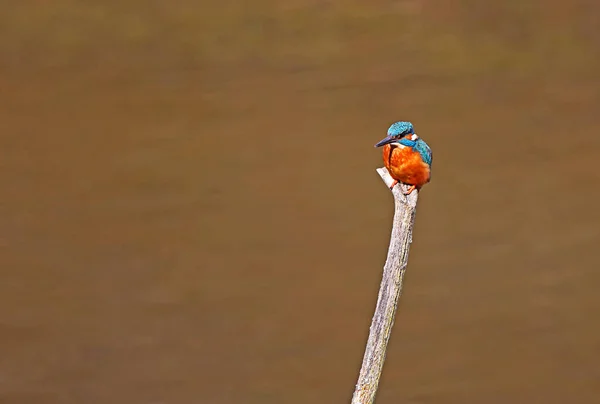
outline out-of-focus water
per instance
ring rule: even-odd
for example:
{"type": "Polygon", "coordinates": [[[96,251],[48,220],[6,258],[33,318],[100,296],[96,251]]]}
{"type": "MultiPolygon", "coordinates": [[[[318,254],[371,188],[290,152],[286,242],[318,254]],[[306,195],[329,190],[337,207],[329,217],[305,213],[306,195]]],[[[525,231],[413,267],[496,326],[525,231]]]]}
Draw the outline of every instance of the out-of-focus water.
{"type": "Polygon", "coordinates": [[[584,2],[545,4],[406,1],[335,5],[326,2],[292,3],[257,2],[252,8],[230,2],[198,4],[125,1],[95,5],[63,0],[51,5],[9,1],[2,16],[0,79],[0,395],[1,403],[155,403],[349,403],[362,357],[386,252],[393,209],[391,195],[373,170],[381,165],[380,151],[372,148],[394,120],[410,120],[434,151],[433,178],[421,194],[406,283],[378,395],[378,403],[596,403],[600,394],[600,294],[600,193],[597,163],[600,150],[597,6],[584,2]]]}

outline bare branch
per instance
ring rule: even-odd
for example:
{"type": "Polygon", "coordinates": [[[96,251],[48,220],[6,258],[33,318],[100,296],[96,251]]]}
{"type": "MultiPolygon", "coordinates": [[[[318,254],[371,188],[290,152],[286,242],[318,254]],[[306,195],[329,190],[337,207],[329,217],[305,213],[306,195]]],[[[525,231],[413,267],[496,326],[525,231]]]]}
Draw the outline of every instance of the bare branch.
{"type": "MultiPolygon", "coordinates": [[[[415,217],[418,194],[417,189],[407,196],[403,194],[401,187],[406,189],[406,184],[399,184],[392,189],[395,203],[395,210],[390,242],[375,312],[372,322],[360,373],[352,399],[351,404],[370,404],[374,402],[386,354],[387,346],[393,325],[399,297],[402,291],[403,278],[407,265],[408,257],[415,217]]],[[[394,182],[386,168],[378,168],[377,172],[388,187],[394,182]]]]}

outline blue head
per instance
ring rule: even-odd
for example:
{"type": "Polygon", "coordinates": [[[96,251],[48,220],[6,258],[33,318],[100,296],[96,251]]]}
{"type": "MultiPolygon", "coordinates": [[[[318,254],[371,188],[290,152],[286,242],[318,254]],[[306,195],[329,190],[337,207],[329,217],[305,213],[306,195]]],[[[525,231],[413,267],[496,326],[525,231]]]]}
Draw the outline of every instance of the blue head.
{"type": "Polygon", "coordinates": [[[404,137],[410,135],[414,134],[414,129],[412,123],[404,121],[400,121],[395,123],[390,126],[387,132],[387,137],[383,139],[374,146],[376,147],[380,147],[386,144],[397,142],[404,137]]]}

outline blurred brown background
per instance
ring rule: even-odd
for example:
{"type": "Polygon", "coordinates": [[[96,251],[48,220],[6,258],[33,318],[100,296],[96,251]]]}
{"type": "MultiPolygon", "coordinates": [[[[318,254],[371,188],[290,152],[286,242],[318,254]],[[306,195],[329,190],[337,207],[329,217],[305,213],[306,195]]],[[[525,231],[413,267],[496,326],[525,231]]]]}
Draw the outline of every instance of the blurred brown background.
{"type": "Polygon", "coordinates": [[[592,1],[358,1],[338,3],[323,1],[52,1],[4,0],[0,17],[0,403],[166,403],[348,403],[357,377],[387,248],[394,201],[374,170],[381,165],[380,151],[372,148],[394,120],[410,120],[434,150],[433,181],[422,191],[406,284],[378,396],[378,403],[600,403],[600,195],[598,167],[600,148],[600,3],[592,1]]]}

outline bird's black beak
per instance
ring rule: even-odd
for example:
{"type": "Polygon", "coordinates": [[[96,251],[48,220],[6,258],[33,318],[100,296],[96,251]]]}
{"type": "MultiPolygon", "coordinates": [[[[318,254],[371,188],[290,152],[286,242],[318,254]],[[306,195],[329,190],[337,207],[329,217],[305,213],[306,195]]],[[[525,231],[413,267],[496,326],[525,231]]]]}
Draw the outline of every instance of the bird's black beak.
{"type": "Polygon", "coordinates": [[[374,147],[380,147],[393,142],[397,141],[397,138],[392,136],[388,136],[377,143],[374,147]]]}

